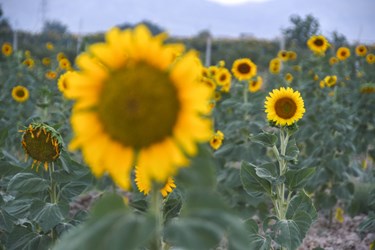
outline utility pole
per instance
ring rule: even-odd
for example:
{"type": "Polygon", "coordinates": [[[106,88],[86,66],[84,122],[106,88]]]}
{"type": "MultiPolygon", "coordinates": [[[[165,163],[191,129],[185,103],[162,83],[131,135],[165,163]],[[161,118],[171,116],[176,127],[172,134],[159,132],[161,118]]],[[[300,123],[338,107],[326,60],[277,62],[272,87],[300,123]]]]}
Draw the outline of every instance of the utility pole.
{"type": "Polygon", "coordinates": [[[210,34],[208,34],[206,40],[206,49],[205,66],[208,67],[209,67],[211,63],[211,53],[212,39],[210,34]]]}
{"type": "Polygon", "coordinates": [[[13,44],[12,46],[14,51],[17,51],[18,47],[18,36],[17,29],[18,23],[16,19],[13,32],[13,44]]]}
{"type": "Polygon", "coordinates": [[[46,21],[48,9],[48,4],[47,0],[41,0],[41,6],[40,4],[41,12],[41,19],[42,27],[43,27],[46,21]]]}

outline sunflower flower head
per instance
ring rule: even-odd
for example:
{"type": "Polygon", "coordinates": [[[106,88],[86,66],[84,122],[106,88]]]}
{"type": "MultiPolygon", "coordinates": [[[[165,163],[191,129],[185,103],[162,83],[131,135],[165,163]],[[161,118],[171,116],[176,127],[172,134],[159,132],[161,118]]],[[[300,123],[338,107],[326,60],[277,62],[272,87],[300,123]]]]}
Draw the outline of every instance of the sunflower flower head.
{"type": "Polygon", "coordinates": [[[357,47],[356,45],[355,52],[357,56],[359,56],[363,57],[366,56],[366,55],[368,51],[367,47],[364,45],[358,45],[357,47]]]}
{"type": "Polygon", "coordinates": [[[310,37],[308,41],[307,40],[307,45],[311,51],[318,55],[324,55],[326,51],[330,46],[330,45],[327,39],[322,35],[315,35],[311,37],[310,37]]]}
{"type": "Polygon", "coordinates": [[[57,74],[56,72],[52,70],[48,70],[45,74],[45,76],[47,79],[52,80],[56,79],[57,75],[57,74]]]}
{"type": "Polygon", "coordinates": [[[56,160],[60,155],[61,149],[63,144],[62,139],[60,135],[54,128],[42,123],[32,123],[24,130],[20,130],[20,132],[23,132],[22,141],[22,146],[27,156],[28,156],[35,160],[33,162],[32,169],[36,164],[36,170],[38,170],[40,163],[44,163],[44,168],[47,172],[48,168],[48,164],[56,160]]]}
{"type": "Polygon", "coordinates": [[[332,66],[338,63],[338,58],[336,57],[330,57],[329,62],[330,65],[332,66]]]}
{"type": "Polygon", "coordinates": [[[249,92],[254,93],[260,90],[263,84],[263,78],[261,76],[257,76],[256,79],[251,79],[249,82],[248,88],[249,92]]]}
{"type": "Polygon", "coordinates": [[[270,61],[269,66],[269,72],[273,74],[279,74],[282,66],[281,61],[279,58],[274,58],[270,61]]]}
{"type": "Polygon", "coordinates": [[[68,87],[68,79],[69,77],[77,74],[76,72],[72,71],[68,71],[66,72],[60,76],[57,82],[57,85],[60,92],[66,97],[67,97],[66,94],[68,87]]]}
{"type": "Polygon", "coordinates": [[[106,33],[105,42],[91,45],[86,52],[77,57],[76,63],[80,70],[75,74],[68,77],[66,95],[75,101],[71,118],[74,137],[69,146],[70,150],[81,149],[84,159],[95,175],[99,177],[105,173],[109,173],[116,184],[124,189],[129,189],[132,166],[141,165],[148,183],[165,183],[170,176],[174,176],[180,168],[189,165],[188,157],[196,155],[198,149],[197,144],[207,142],[211,136],[211,123],[209,110],[207,105],[212,97],[212,90],[201,82],[202,74],[202,66],[195,51],[183,53],[176,58],[175,53],[170,44],[164,45],[165,36],[153,36],[146,26],[140,25],[133,29],[123,30],[114,27],[106,33]]]}
{"type": "MultiPolygon", "coordinates": [[[[150,192],[152,188],[153,183],[151,182],[150,181],[147,174],[147,170],[139,166],[135,166],[135,182],[139,191],[143,193],[144,195],[148,195],[150,192]]],[[[176,187],[174,180],[172,177],[168,177],[164,185],[161,185],[160,192],[161,193],[163,197],[165,197],[175,189],[176,187]]]]}
{"type": "Polygon", "coordinates": [[[235,60],[232,66],[232,72],[233,74],[237,79],[241,81],[244,80],[248,80],[250,79],[257,74],[257,66],[248,58],[243,58],[235,60]]]}
{"type": "Polygon", "coordinates": [[[290,87],[286,88],[282,87],[279,89],[275,89],[266,97],[265,106],[266,110],[267,118],[270,122],[273,122],[277,125],[284,126],[293,124],[302,118],[304,113],[305,113],[304,102],[299,92],[294,90],[290,87]]]}
{"type": "Polygon", "coordinates": [[[332,86],[336,85],[337,81],[337,76],[335,75],[328,75],[330,76],[326,76],[324,79],[325,86],[330,87],[334,87],[332,86]]]}
{"type": "Polygon", "coordinates": [[[285,81],[289,84],[292,82],[294,77],[293,76],[291,73],[287,73],[284,77],[285,81]]]}
{"type": "Polygon", "coordinates": [[[232,76],[228,69],[221,67],[221,69],[220,67],[215,75],[215,79],[216,83],[220,86],[224,86],[230,84],[232,79],[232,76]]]}
{"type": "Polygon", "coordinates": [[[370,94],[375,93],[375,83],[364,83],[366,84],[362,84],[360,87],[360,93],[365,94],[370,94]]]}
{"type": "Polygon", "coordinates": [[[216,133],[213,134],[210,140],[210,146],[215,150],[219,149],[221,146],[224,139],[224,134],[219,130],[217,130],[216,133]]]}
{"type": "Polygon", "coordinates": [[[288,55],[288,51],[284,50],[280,50],[277,55],[278,58],[282,61],[288,61],[289,57],[288,55]]]}
{"type": "Polygon", "coordinates": [[[289,61],[295,61],[297,58],[297,53],[294,51],[287,51],[288,62],[289,61]]]}
{"type": "Polygon", "coordinates": [[[29,98],[29,92],[27,88],[23,86],[19,85],[17,86],[15,86],[12,90],[12,96],[14,100],[21,103],[27,101],[29,98]]]}
{"type": "Polygon", "coordinates": [[[2,54],[7,57],[9,56],[13,53],[13,49],[12,45],[8,42],[4,42],[6,43],[3,43],[2,48],[2,54]]]}
{"type": "Polygon", "coordinates": [[[351,54],[349,48],[345,47],[341,47],[337,50],[336,55],[336,56],[339,60],[343,61],[350,57],[351,54]]]}
{"type": "Polygon", "coordinates": [[[370,64],[374,64],[375,62],[375,55],[371,53],[369,54],[367,54],[366,59],[367,63],[370,64]]]}
{"type": "Polygon", "coordinates": [[[26,58],[22,63],[24,65],[29,69],[33,69],[35,64],[35,61],[30,57],[26,58]]]}

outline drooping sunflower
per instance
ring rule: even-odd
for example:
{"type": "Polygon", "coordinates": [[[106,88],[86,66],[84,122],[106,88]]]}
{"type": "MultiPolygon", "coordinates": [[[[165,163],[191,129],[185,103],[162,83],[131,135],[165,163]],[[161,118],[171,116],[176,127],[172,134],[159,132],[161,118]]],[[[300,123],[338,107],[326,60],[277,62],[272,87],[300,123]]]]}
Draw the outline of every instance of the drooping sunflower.
{"type": "Polygon", "coordinates": [[[27,156],[31,157],[34,161],[33,160],[32,169],[36,164],[36,170],[38,170],[40,163],[43,163],[45,171],[49,170],[48,169],[48,164],[56,160],[60,155],[61,150],[63,143],[62,139],[59,133],[52,127],[43,123],[37,123],[33,122],[24,130],[20,130],[21,133],[23,131],[22,142],[21,142],[27,156]]]}
{"type": "Polygon", "coordinates": [[[27,88],[23,86],[19,85],[17,86],[15,86],[12,90],[12,96],[14,100],[21,103],[27,101],[29,98],[29,92],[27,88]]]}
{"type": "Polygon", "coordinates": [[[231,80],[232,80],[232,76],[228,69],[227,69],[223,67],[221,69],[220,67],[215,75],[215,79],[216,83],[220,86],[224,86],[230,84],[231,80]]]}
{"type": "Polygon", "coordinates": [[[337,76],[335,75],[331,75],[327,76],[324,78],[325,86],[329,87],[333,87],[336,84],[337,80],[337,76]]]}
{"type": "Polygon", "coordinates": [[[248,88],[249,92],[254,93],[260,90],[263,84],[263,78],[261,76],[257,76],[257,78],[255,79],[250,80],[249,83],[248,88]]]}
{"type": "Polygon", "coordinates": [[[13,50],[13,48],[11,44],[7,42],[5,42],[4,44],[3,42],[2,49],[2,53],[3,55],[8,57],[9,56],[12,54],[13,50]]]}
{"type": "Polygon", "coordinates": [[[345,47],[341,47],[337,50],[336,55],[336,56],[339,60],[343,61],[347,59],[347,58],[350,57],[350,53],[351,55],[349,48],[345,47]]]}
{"type": "Polygon", "coordinates": [[[317,54],[324,54],[327,49],[328,49],[330,45],[327,39],[322,35],[315,35],[311,37],[308,39],[307,44],[310,50],[317,54]]]}
{"type": "Polygon", "coordinates": [[[364,45],[359,45],[355,48],[355,52],[357,56],[362,56],[360,57],[366,56],[366,55],[368,51],[367,47],[364,45]]]}
{"type": "Polygon", "coordinates": [[[241,58],[236,60],[235,60],[232,66],[232,72],[235,77],[239,80],[248,80],[257,74],[257,66],[248,58],[241,58]]]}
{"type": "Polygon", "coordinates": [[[280,50],[277,55],[278,58],[280,58],[280,60],[284,61],[288,61],[289,57],[288,55],[288,51],[284,50],[280,50]]]}
{"type": "Polygon", "coordinates": [[[163,183],[171,176],[175,176],[179,168],[188,165],[188,156],[194,156],[197,152],[197,144],[209,141],[211,134],[211,122],[207,106],[213,92],[201,82],[202,66],[199,62],[197,53],[193,51],[182,54],[175,60],[174,51],[164,44],[165,36],[153,36],[146,26],[140,25],[133,30],[120,31],[117,27],[107,32],[105,42],[91,45],[88,50],[77,58],[76,62],[80,71],[68,78],[68,88],[65,95],[76,100],[71,117],[71,121],[75,136],[70,144],[70,149],[81,149],[85,160],[95,175],[100,176],[108,172],[119,186],[125,189],[129,189],[131,168],[136,164],[142,167],[148,180],[163,183]]]}
{"type": "Polygon", "coordinates": [[[366,59],[367,63],[370,64],[374,64],[375,62],[375,55],[371,53],[369,54],[367,54],[366,59]]]}
{"type": "MultiPolygon", "coordinates": [[[[152,188],[152,183],[148,177],[147,171],[148,170],[144,168],[136,165],[135,170],[135,182],[139,191],[143,193],[144,195],[148,195],[150,192],[152,188]]],[[[165,197],[170,193],[171,193],[176,186],[173,178],[172,177],[168,177],[166,181],[164,186],[160,189],[160,193],[161,193],[163,197],[165,197]]]]}
{"type": "Polygon", "coordinates": [[[213,134],[210,140],[210,146],[215,150],[219,149],[221,146],[224,139],[224,134],[219,130],[217,130],[216,133],[213,134]]]}
{"type": "Polygon", "coordinates": [[[268,120],[275,123],[277,125],[283,126],[287,125],[291,125],[301,119],[305,113],[304,102],[299,92],[294,90],[290,87],[286,88],[282,87],[279,89],[275,89],[266,97],[265,106],[268,120]]]}

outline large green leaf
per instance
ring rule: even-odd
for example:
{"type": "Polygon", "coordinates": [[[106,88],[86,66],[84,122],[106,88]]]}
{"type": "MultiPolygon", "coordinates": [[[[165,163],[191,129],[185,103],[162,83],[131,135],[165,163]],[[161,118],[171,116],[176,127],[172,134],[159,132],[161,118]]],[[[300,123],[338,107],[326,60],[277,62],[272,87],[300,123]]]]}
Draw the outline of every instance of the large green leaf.
{"type": "Polygon", "coordinates": [[[299,210],[293,215],[292,219],[297,225],[300,231],[301,238],[303,239],[308,231],[313,221],[311,216],[306,212],[301,210],[299,210]]]}
{"type": "Polygon", "coordinates": [[[42,235],[32,231],[31,229],[25,226],[16,226],[13,230],[9,235],[6,245],[6,249],[9,250],[27,249],[38,250],[45,250],[50,249],[51,243],[52,243],[52,239],[46,235],[42,235]]]}
{"type": "Polygon", "coordinates": [[[249,195],[254,196],[260,196],[264,194],[265,193],[270,194],[271,192],[271,183],[265,179],[264,179],[260,177],[256,174],[256,166],[250,163],[248,163],[244,161],[243,163],[242,161],[240,176],[241,174],[241,181],[245,190],[249,195]]]}
{"type": "Polygon", "coordinates": [[[30,208],[30,218],[39,224],[44,232],[46,233],[47,232],[54,227],[64,220],[66,215],[68,211],[67,207],[63,208],[57,204],[51,203],[46,203],[42,201],[34,201],[31,207],[30,208]]]}
{"type": "Polygon", "coordinates": [[[26,218],[29,214],[29,209],[32,203],[32,199],[14,199],[16,200],[12,200],[6,203],[3,208],[7,213],[17,218],[26,218]]]}
{"type": "Polygon", "coordinates": [[[296,223],[292,220],[280,220],[278,221],[277,221],[273,228],[275,235],[275,239],[274,237],[275,242],[276,242],[283,247],[285,247],[289,250],[294,250],[298,248],[302,242],[303,238],[302,239],[300,231],[296,223]]]}
{"type": "Polygon", "coordinates": [[[285,175],[286,177],[286,184],[289,190],[295,190],[303,188],[306,184],[311,176],[315,173],[315,168],[303,168],[305,169],[293,170],[288,170],[285,175]]]}
{"type": "Polygon", "coordinates": [[[261,144],[262,145],[268,147],[272,147],[276,144],[277,140],[277,136],[273,134],[264,132],[262,133],[260,133],[254,136],[251,136],[249,137],[250,141],[261,144]]]}
{"type": "Polygon", "coordinates": [[[245,224],[248,235],[249,243],[248,249],[267,250],[269,250],[271,246],[271,239],[268,235],[265,237],[258,234],[259,229],[258,225],[256,221],[252,219],[249,219],[245,221],[245,224]]]}
{"type": "Polygon", "coordinates": [[[311,199],[303,192],[300,192],[292,198],[288,206],[286,217],[288,219],[292,219],[299,211],[303,211],[310,215],[311,219],[315,220],[317,216],[317,213],[311,199]]]}
{"type": "Polygon", "coordinates": [[[299,150],[296,144],[296,143],[295,139],[293,139],[289,141],[286,149],[285,156],[284,156],[286,160],[296,162],[299,154],[299,150]]]}
{"type": "Polygon", "coordinates": [[[21,193],[28,193],[28,194],[41,192],[47,190],[49,187],[49,182],[46,180],[35,174],[31,173],[17,173],[10,181],[8,187],[8,191],[17,191],[21,193]]]}
{"type": "Polygon", "coordinates": [[[266,163],[256,167],[255,170],[258,177],[259,175],[259,177],[267,180],[272,183],[276,181],[279,177],[279,169],[275,164],[271,163],[266,163]]]}
{"type": "Polygon", "coordinates": [[[4,210],[0,208],[0,230],[1,230],[9,232],[12,230],[14,221],[15,221],[15,218],[9,214],[4,210]]]}

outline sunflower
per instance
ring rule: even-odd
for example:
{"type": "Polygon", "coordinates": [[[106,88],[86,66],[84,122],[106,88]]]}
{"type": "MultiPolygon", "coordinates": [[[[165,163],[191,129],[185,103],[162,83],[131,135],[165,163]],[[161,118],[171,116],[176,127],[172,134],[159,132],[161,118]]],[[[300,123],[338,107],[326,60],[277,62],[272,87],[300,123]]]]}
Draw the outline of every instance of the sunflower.
{"type": "Polygon", "coordinates": [[[208,68],[208,72],[210,77],[214,78],[214,77],[219,69],[219,67],[215,66],[209,66],[208,68]]]}
{"type": "Polygon", "coordinates": [[[66,91],[68,88],[68,78],[73,75],[77,74],[76,72],[72,71],[67,71],[67,72],[61,75],[58,80],[57,83],[58,88],[61,93],[63,93],[64,96],[67,97],[66,95],[66,91]]]}
{"type": "Polygon", "coordinates": [[[34,67],[35,63],[33,59],[31,58],[26,58],[22,63],[29,69],[35,68],[34,67]]]}
{"type": "Polygon", "coordinates": [[[47,57],[44,57],[42,60],[42,64],[46,66],[50,66],[51,62],[51,59],[47,57]]]}
{"type": "Polygon", "coordinates": [[[20,130],[20,132],[23,132],[22,141],[21,142],[27,156],[29,156],[34,159],[32,167],[36,164],[36,170],[38,170],[40,163],[44,163],[44,168],[47,172],[48,168],[48,164],[56,160],[60,155],[61,150],[62,146],[62,139],[60,135],[54,128],[42,123],[32,123],[24,130],[20,130]]]}
{"type": "Polygon", "coordinates": [[[13,48],[11,44],[7,42],[5,42],[4,44],[3,42],[2,48],[2,52],[4,56],[10,56],[12,54],[13,50],[13,48]]]}
{"type": "Polygon", "coordinates": [[[27,88],[23,86],[17,85],[19,86],[15,86],[12,90],[12,96],[14,100],[21,103],[27,101],[29,97],[29,92],[27,88]]]}
{"type": "Polygon", "coordinates": [[[257,74],[257,67],[250,59],[246,58],[242,58],[240,59],[235,60],[232,66],[232,72],[237,79],[241,81],[242,80],[248,80],[257,74]]]}
{"type": "Polygon", "coordinates": [[[360,93],[365,94],[375,93],[375,84],[373,83],[365,83],[367,84],[362,84],[360,88],[360,93]]]}
{"type": "Polygon", "coordinates": [[[228,69],[222,67],[221,69],[220,67],[215,75],[215,79],[216,83],[220,86],[224,86],[230,84],[232,76],[228,69]]]}
{"type": "Polygon", "coordinates": [[[338,62],[338,58],[336,57],[330,57],[329,62],[329,63],[331,66],[337,64],[338,62]]]}
{"type": "Polygon", "coordinates": [[[318,74],[314,74],[313,79],[314,81],[318,81],[320,79],[318,74]]]}
{"type": "MultiPolygon", "coordinates": [[[[147,169],[136,165],[135,170],[135,182],[139,191],[143,193],[144,195],[148,195],[151,190],[152,184],[148,178],[147,169]]],[[[160,193],[161,193],[163,197],[165,197],[170,193],[171,193],[176,186],[172,177],[168,177],[166,181],[164,186],[160,189],[160,193]]]]}
{"type": "Polygon", "coordinates": [[[215,91],[217,86],[214,80],[210,78],[204,77],[202,77],[201,80],[202,83],[206,85],[213,91],[215,91]]]}
{"type": "Polygon", "coordinates": [[[297,72],[301,72],[302,71],[302,67],[299,65],[294,65],[292,68],[293,70],[297,72]]]}
{"type": "Polygon", "coordinates": [[[220,60],[217,65],[220,69],[221,68],[225,67],[225,61],[224,60],[220,60]]]}
{"type": "Polygon", "coordinates": [[[217,91],[214,93],[214,100],[217,102],[221,100],[222,96],[221,92],[217,91]]]}
{"type": "Polygon", "coordinates": [[[324,80],[321,80],[319,84],[320,88],[324,88],[325,86],[326,85],[324,80]]]}
{"type": "Polygon", "coordinates": [[[248,88],[249,92],[253,93],[259,91],[261,89],[263,82],[263,78],[261,76],[257,76],[257,78],[255,79],[250,80],[249,83],[248,88]]]}
{"type": "Polygon", "coordinates": [[[55,71],[49,70],[45,73],[45,77],[50,80],[52,80],[56,78],[57,77],[57,73],[55,71]]]}
{"type": "Polygon", "coordinates": [[[46,49],[49,50],[53,50],[54,49],[54,45],[50,42],[47,42],[45,45],[46,49]]]}
{"type": "Polygon", "coordinates": [[[66,58],[61,58],[63,59],[59,60],[59,68],[63,70],[71,70],[71,65],[70,61],[66,58]]]}
{"type": "Polygon", "coordinates": [[[372,64],[375,63],[375,55],[371,53],[366,56],[366,60],[368,64],[372,64]]]}
{"type": "Polygon", "coordinates": [[[362,57],[366,55],[368,51],[367,47],[364,45],[359,45],[355,48],[355,52],[357,56],[362,56],[362,57]]]}
{"type": "Polygon", "coordinates": [[[59,61],[65,58],[67,58],[65,54],[63,52],[59,52],[56,56],[57,61],[59,61]]]}
{"type": "Polygon", "coordinates": [[[282,61],[287,61],[289,59],[288,52],[285,50],[280,50],[277,55],[278,58],[282,61]]]}
{"type": "Polygon", "coordinates": [[[310,50],[317,54],[324,54],[330,45],[326,38],[324,36],[320,35],[315,35],[311,37],[308,39],[307,44],[310,50]]]}
{"type": "Polygon", "coordinates": [[[212,91],[200,81],[202,69],[197,53],[193,51],[181,55],[175,60],[174,52],[168,45],[164,45],[165,36],[153,36],[146,26],[140,25],[133,30],[123,30],[114,28],[107,32],[105,42],[91,45],[86,52],[80,55],[76,62],[80,71],[68,78],[68,88],[65,95],[76,100],[71,117],[72,126],[75,136],[70,144],[70,150],[81,149],[85,160],[95,175],[100,176],[107,172],[111,175],[116,184],[125,189],[129,189],[132,166],[137,165],[142,166],[148,180],[163,183],[171,176],[175,175],[180,167],[188,166],[188,156],[197,155],[197,144],[209,141],[211,134],[211,123],[207,106],[211,97],[212,91]]]}
{"type": "Polygon", "coordinates": [[[331,76],[327,76],[324,78],[325,86],[330,87],[332,87],[336,84],[337,80],[337,76],[335,75],[329,75],[331,76]]]}
{"type": "Polygon", "coordinates": [[[271,60],[269,64],[269,69],[270,73],[274,74],[278,74],[280,72],[281,68],[281,63],[280,59],[276,58],[275,58],[271,60]]]}
{"type": "Polygon", "coordinates": [[[289,61],[293,61],[297,59],[297,53],[293,51],[287,51],[287,56],[289,61]]]}
{"type": "Polygon", "coordinates": [[[350,58],[350,52],[349,48],[345,47],[341,47],[337,50],[336,55],[336,56],[339,60],[343,61],[347,59],[349,56],[350,58]]]}
{"type": "Polygon", "coordinates": [[[224,134],[219,130],[217,131],[215,131],[217,132],[213,134],[210,140],[210,146],[215,150],[219,149],[221,147],[222,143],[222,142],[224,139],[224,134]]]}
{"type": "Polygon", "coordinates": [[[279,89],[275,89],[266,97],[265,106],[268,120],[282,126],[291,125],[296,122],[302,118],[304,113],[305,113],[304,102],[299,92],[294,90],[290,87],[286,88],[282,87],[279,89]]]}
{"type": "Polygon", "coordinates": [[[285,81],[289,84],[293,81],[293,75],[291,73],[287,73],[284,77],[285,81]]]}

